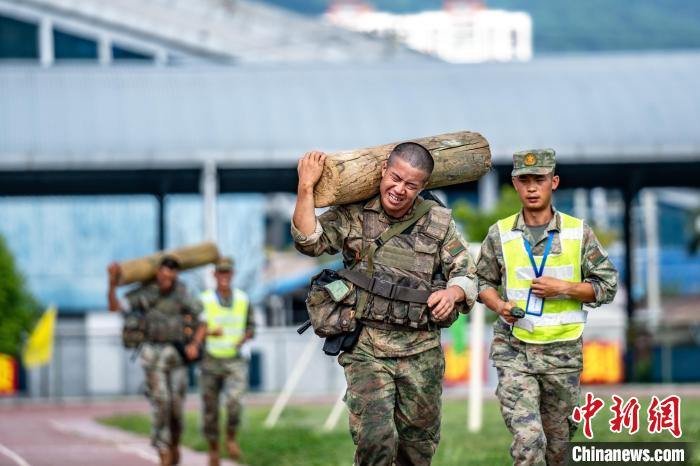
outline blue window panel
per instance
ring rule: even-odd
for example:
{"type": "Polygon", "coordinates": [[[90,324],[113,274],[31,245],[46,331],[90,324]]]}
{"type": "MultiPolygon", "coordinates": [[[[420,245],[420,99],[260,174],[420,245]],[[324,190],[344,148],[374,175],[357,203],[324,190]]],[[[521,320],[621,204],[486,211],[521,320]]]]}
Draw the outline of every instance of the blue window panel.
{"type": "Polygon", "coordinates": [[[98,49],[97,42],[94,40],[62,31],[58,29],[54,29],[53,34],[55,60],[67,59],[71,60],[76,59],[92,59],[96,60],[98,55],[98,49]]]}
{"type": "MultiPolygon", "coordinates": [[[[217,245],[221,254],[227,256],[232,256],[236,262],[235,286],[246,291],[254,302],[262,299],[264,288],[262,281],[262,273],[265,261],[264,243],[265,239],[265,196],[260,194],[220,194],[217,201],[217,245]]],[[[203,203],[201,195],[170,195],[166,197],[166,248],[172,248],[204,242],[203,203]]],[[[193,271],[183,272],[182,277],[194,293],[203,290],[207,284],[209,269],[201,268],[193,271]]]]}
{"type": "Polygon", "coordinates": [[[103,310],[107,307],[106,299],[107,285],[106,267],[112,261],[138,257],[153,253],[157,243],[157,202],[153,196],[67,196],[63,197],[0,197],[0,234],[5,238],[20,271],[27,280],[31,292],[44,305],[55,303],[61,312],[103,310]]]}
{"type": "Polygon", "coordinates": [[[126,60],[152,61],[154,57],[150,54],[138,52],[131,49],[125,48],[118,46],[114,45],[112,48],[112,54],[113,60],[117,61],[126,60]]]}
{"type": "Polygon", "coordinates": [[[5,16],[0,15],[0,59],[38,59],[39,55],[38,48],[38,25],[5,16]]]}

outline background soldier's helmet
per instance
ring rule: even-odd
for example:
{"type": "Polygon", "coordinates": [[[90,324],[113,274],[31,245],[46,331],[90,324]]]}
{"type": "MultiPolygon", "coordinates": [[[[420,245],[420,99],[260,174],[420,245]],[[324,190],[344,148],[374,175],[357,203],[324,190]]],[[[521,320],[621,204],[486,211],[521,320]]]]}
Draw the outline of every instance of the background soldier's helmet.
{"type": "Polygon", "coordinates": [[[218,259],[215,265],[216,272],[232,272],[235,267],[235,263],[232,257],[222,257],[218,259]]]}

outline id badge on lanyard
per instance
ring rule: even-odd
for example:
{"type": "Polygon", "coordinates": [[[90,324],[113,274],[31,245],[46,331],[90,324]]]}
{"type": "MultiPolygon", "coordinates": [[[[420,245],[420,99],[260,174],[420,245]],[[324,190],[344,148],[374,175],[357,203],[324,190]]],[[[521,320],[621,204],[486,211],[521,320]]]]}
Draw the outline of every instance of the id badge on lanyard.
{"type": "MultiPolygon", "coordinates": [[[[540,267],[538,268],[533,255],[530,243],[523,237],[523,242],[535,274],[537,278],[541,277],[544,271],[545,266],[552,244],[554,235],[554,231],[550,231],[540,267]]],[[[539,297],[534,294],[532,288],[529,289],[525,312],[530,315],[541,316],[543,312],[544,302],[544,298],[539,297]]]]}

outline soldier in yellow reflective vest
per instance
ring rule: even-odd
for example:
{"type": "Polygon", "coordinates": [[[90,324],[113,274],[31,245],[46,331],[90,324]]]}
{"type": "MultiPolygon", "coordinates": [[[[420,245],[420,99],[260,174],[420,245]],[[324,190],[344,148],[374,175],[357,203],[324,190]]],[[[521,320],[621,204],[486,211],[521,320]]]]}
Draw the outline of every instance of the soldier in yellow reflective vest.
{"type": "Polygon", "coordinates": [[[231,458],[240,459],[241,451],[236,438],[241,416],[241,398],[248,384],[248,369],[247,360],[241,356],[240,351],[242,345],[254,336],[254,328],[253,313],[247,295],[242,291],[231,287],[234,270],[233,260],[229,258],[221,258],[215,266],[216,289],[203,292],[201,296],[207,328],[206,349],[201,365],[201,382],[203,415],[203,432],[208,442],[209,450],[209,466],[216,466],[220,465],[219,448],[219,402],[222,392],[226,401],[226,449],[231,458]]]}
{"type": "Polygon", "coordinates": [[[522,202],[522,211],[492,225],[482,246],[477,265],[479,281],[479,300],[499,315],[494,324],[494,335],[490,356],[497,370],[499,381],[496,393],[500,402],[502,416],[512,435],[511,456],[515,465],[565,465],[566,447],[575,430],[575,425],[569,418],[579,398],[582,363],[582,335],[587,315],[582,306],[595,307],[611,302],[617,291],[617,272],[592,230],[581,220],[556,211],[552,205],[552,194],[559,186],[559,176],[555,174],[555,152],[551,148],[518,152],[513,155],[512,182],[522,202]],[[525,317],[518,319],[510,314],[515,306],[526,311],[525,317]]]}

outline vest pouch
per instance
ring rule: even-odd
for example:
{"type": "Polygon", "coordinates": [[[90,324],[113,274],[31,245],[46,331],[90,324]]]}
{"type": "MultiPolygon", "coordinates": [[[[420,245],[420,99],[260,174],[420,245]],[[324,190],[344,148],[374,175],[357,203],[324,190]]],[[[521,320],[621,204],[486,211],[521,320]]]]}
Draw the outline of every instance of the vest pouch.
{"type": "Polygon", "coordinates": [[[355,312],[356,292],[355,286],[350,282],[341,278],[335,270],[325,269],[311,279],[311,285],[306,300],[307,311],[315,333],[321,337],[328,337],[348,332],[352,332],[356,326],[355,312]]]}
{"type": "Polygon", "coordinates": [[[434,269],[435,259],[438,254],[438,244],[433,238],[425,235],[418,235],[415,239],[413,255],[414,255],[414,265],[413,270],[424,273],[432,274],[434,269]]]}
{"type": "Polygon", "coordinates": [[[408,322],[409,309],[410,303],[402,301],[395,300],[391,304],[390,322],[398,324],[404,324],[408,322]]]}
{"type": "Polygon", "coordinates": [[[412,302],[408,304],[408,318],[409,322],[408,325],[413,328],[423,328],[427,326],[428,320],[427,314],[429,311],[427,304],[412,302]]]}
{"type": "Polygon", "coordinates": [[[123,316],[122,337],[122,343],[125,348],[137,348],[146,340],[146,322],[144,313],[139,309],[126,312],[123,316]]]}
{"type": "Polygon", "coordinates": [[[182,316],[167,314],[156,309],[147,310],[146,317],[146,333],[148,341],[159,343],[181,343],[184,339],[184,330],[182,316]]]}
{"type": "Polygon", "coordinates": [[[374,294],[370,294],[367,305],[363,314],[363,316],[370,320],[380,321],[384,321],[390,316],[389,312],[393,302],[390,300],[374,294]]]}

